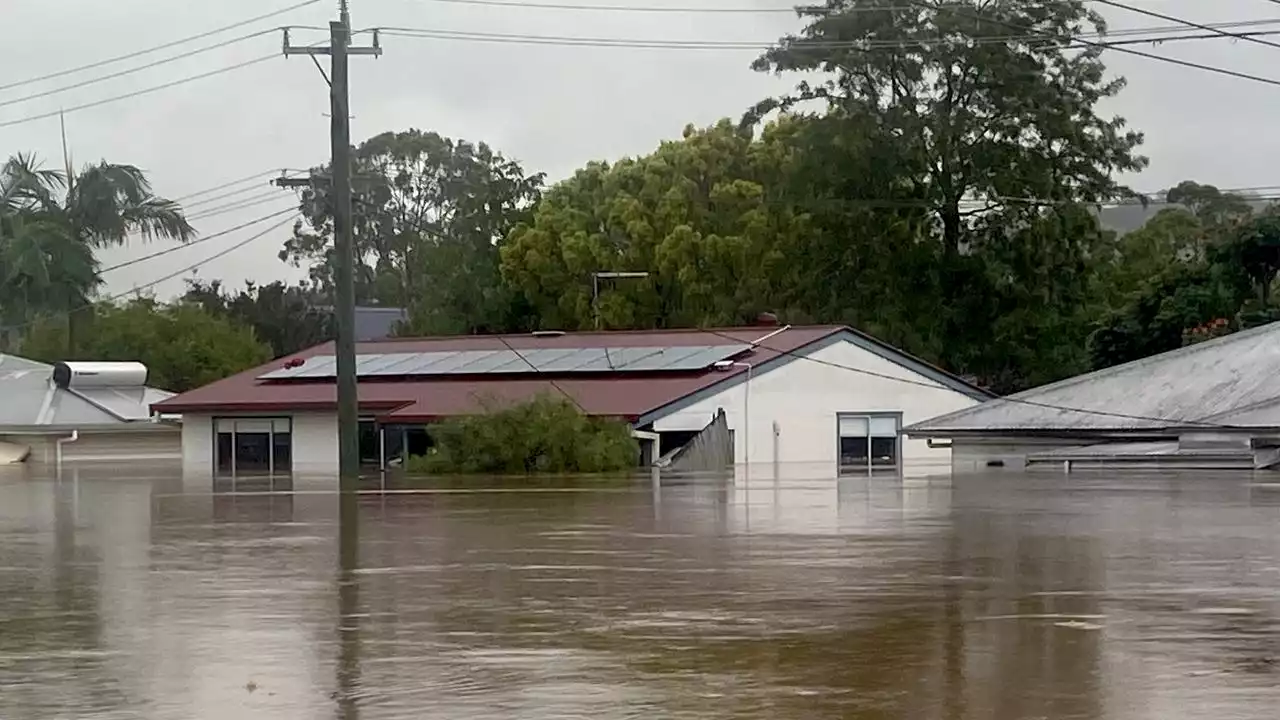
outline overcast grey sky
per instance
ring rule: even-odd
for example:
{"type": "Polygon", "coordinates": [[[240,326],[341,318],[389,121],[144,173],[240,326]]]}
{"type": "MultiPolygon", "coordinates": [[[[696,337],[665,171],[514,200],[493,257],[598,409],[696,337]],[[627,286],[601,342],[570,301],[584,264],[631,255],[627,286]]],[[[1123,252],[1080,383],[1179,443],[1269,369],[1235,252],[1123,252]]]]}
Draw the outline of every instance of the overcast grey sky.
{"type": "MultiPolygon", "coordinates": [[[[756,100],[784,89],[794,81],[750,72],[753,50],[689,50],[542,46],[387,37],[384,57],[352,59],[352,140],[357,143],[378,132],[416,127],[489,144],[555,180],[590,160],[641,154],[678,135],[685,123],[707,124],[739,113],[756,100]]],[[[327,87],[309,59],[277,57],[243,69],[66,115],[69,144],[77,165],[101,158],[135,164],[147,171],[158,193],[175,198],[272,168],[305,168],[326,161],[328,151],[327,87]]],[[[1280,87],[1225,77],[1111,52],[1108,66],[1129,78],[1129,88],[1108,107],[1146,133],[1151,169],[1129,182],[1150,191],[1190,178],[1229,188],[1280,185],[1274,159],[1280,87]]],[[[0,87],[216,28],[298,3],[294,0],[220,0],[213,2],[143,0],[4,0],[0,87]]],[[[707,14],[595,12],[462,5],[431,0],[351,0],[354,27],[397,26],[459,31],[658,40],[770,41],[801,24],[789,13],[707,14]]],[[[335,14],[336,1],[325,0],[283,16],[103,69],[0,91],[0,153],[34,152],[55,167],[62,163],[57,117],[7,126],[3,123],[131,92],[279,52],[278,32],[126,76],[22,103],[11,100],[283,24],[324,27],[335,14]]],[[[1139,46],[1144,51],[1280,79],[1280,49],[1226,40],[1139,46]]],[[[198,277],[239,283],[299,277],[275,256],[289,229],[283,228],[200,269],[198,277]]],[[[1202,23],[1276,18],[1280,30],[1280,6],[1265,0],[1127,0],[1131,4],[1202,23]]],[[[242,240],[255,230],[244,230],[107,274],[108,292],[121,292],[162,277],[242,240]]],[[[291,203],[282,190],[279,202],[216,214],[195,223],[205,236],[241,224],[291,203]]],[[[786,0],[626,0],[628,5],[787,8],[786,0]]],[[[1164,26],[1163,21],[1102,7],[1113,28],[1164,26]]],[[[138,243],[104,254],[105,266],[151,253],[160,247],[138,243]]],[[[247,193],[191,207],[192,216],[257,196],[247,193]]],[[[179,277],[154,288],[161,297],[181,292],[184,282],[179,277]]],[[[295,43],[324,41],[324,31],[294,31],[295,43]]],[[[571,3],[624,4],[624,0],[562,0],[571,3]]]]}

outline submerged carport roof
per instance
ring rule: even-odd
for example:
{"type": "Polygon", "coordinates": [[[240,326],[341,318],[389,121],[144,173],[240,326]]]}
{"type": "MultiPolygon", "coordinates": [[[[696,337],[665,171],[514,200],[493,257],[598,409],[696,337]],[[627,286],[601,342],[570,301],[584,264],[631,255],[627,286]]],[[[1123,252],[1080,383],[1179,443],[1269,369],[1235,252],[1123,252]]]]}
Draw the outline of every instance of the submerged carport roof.
{"type": "Polygon", "coordinates": [[[927,420],[903,429],[906,433],[923,437],[960,437],[982,435],[1149,433],[1195,428],[1280,428],[1280,322],[1270,324],[1072,378],[927,420]]]}

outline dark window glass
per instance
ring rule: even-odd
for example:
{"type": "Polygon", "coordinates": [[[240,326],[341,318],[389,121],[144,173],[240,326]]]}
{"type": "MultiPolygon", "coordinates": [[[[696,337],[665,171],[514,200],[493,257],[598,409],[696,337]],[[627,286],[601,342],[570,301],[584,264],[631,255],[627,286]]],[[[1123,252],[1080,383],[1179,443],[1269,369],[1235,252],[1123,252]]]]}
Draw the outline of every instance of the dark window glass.
{"type": "Polygon", "coordinates": [[[897,438],[889,437],[873,437],[870,444],[871,456],[871,465],[878,467],[897,467],[897,459],[898,443],[897,438]]]}
{"type": "Polygon", "coordinates": [[[270,456],[271,450],[270,433],[262,432],[252,432],[248,433],[236,432],[235,437],[235,450],[236,456],[235,469],[237,473],[254,472],[270,472],[270,456]]]}
{"type": "Polygon", "coordinates": [[[412,456],[421,456],[426,454],[431,445],[431,442],[425,429],[423,428],[408,428],[406,431],[406,437],[405,441],[407,446],[408,454],[412,456]]]}
{"type": "Polygon", "coordinates": [[[234,467],[233,451],[234,437],[232,433],[217,433],[216,460],[216,470],[218,474],[232,474],[234,467]]]}
{"type": "Polygon", "coordinates": [[[291,432],[276,432],[273,435],[272,453],[274,466],[273,472],[276,474],[282,474],[291,472],[291,432]]]}
{"type": "Polygon", "coordinates": [[[359,448],[359,456],[361,464],[374,465],[379,464],[379,432],[376,422],[371,420],[364,420],[359,422],[358,428],[359,448]]]}
{"type": "Polygon", "coordinates": [[[868,464],[869,454],[869,446],[867,437],[840,437],[840,463],[842,467],[846,466],[856,470],[865,470],[868,464]]]}

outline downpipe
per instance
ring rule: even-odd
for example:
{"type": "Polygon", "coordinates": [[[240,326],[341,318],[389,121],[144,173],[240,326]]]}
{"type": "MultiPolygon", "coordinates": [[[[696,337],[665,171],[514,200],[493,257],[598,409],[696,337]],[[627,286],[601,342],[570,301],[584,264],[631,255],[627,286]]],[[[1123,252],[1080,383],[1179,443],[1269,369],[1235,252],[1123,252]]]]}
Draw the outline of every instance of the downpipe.
{"type": "Polygon", "coordinates": [[[78,430],[73,430],[70,436],[56,439],[55,456],[55,466],[56,470],[60,475],[62,467],[64,451],[63,449],[65,444],[78,442],[78,430]]]}

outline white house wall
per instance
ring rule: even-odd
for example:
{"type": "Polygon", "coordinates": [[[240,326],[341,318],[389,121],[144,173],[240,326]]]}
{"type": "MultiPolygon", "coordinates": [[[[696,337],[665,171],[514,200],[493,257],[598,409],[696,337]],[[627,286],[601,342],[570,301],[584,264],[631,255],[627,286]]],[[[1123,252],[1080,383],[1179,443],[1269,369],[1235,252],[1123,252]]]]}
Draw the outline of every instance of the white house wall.
{"type": "MultiPolygon", "coordinates": [[[[288,417],[292,422],[292,468],[294,476],[335,476],[338,472],[338,429],[336,413],[311,412],[307,413],[229,413],[221,417],[269,417],[273,418],[288,417]]],[[[198,482],[212,478],[215,458],[215,438],[213,430],[213,417],[206,414],[183,414],[182,453],[184,477],[198,482]]]]}
{"type": "MultiPolygon", "coordinates": [[[[757,373],[750,382],[750,420],[749,439],[742,422],[747,383],[743,381],[655,421],[654,430],[661,432],[701,430],[722,407],[735,438],[735,458],[740,467],[749,460],[753,481],[767,475],[795,479],[828,479],[834,476],[838,460],[837,415],[844,413],[901,412],[903,426],[975,405],[978,401],[852,343],[841,341],[814,349],[804,357],[798,357],[768,371],[757,373]],[[773,424],[777,424],[776,452],[773,424]]],[[[925,439],[904,438],[902,445],[904,475],[918,475],[949,472],[952,464],[949,449],[929,447],[925,439]]]]}

